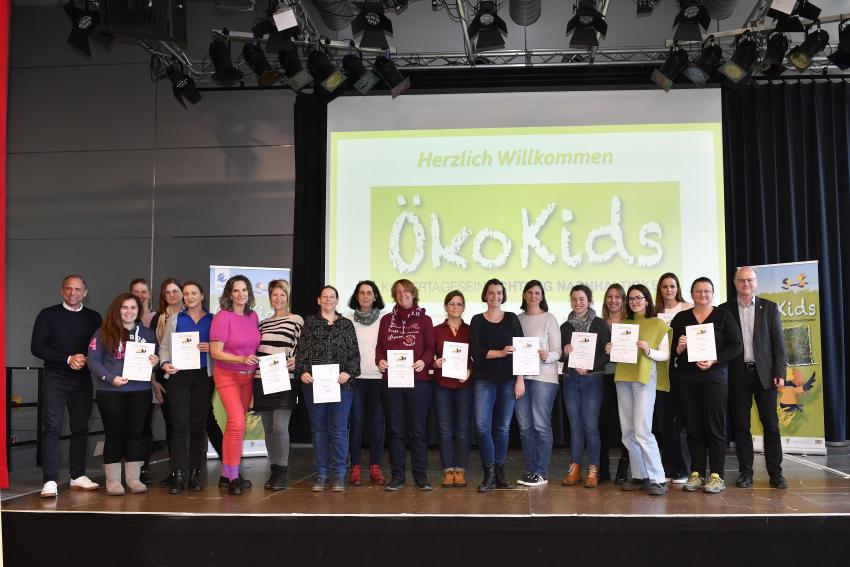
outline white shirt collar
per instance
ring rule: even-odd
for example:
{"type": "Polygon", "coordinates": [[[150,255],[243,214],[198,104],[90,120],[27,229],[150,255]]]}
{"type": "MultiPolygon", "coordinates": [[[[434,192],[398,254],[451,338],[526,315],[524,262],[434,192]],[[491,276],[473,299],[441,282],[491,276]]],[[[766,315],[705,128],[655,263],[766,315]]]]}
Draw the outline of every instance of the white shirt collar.
{"type": "Polygon", "coordinates": [[[71,308],[68,304],[63,301],[62,306],[67,310],[73,312],[77,312],[82,311],[83,307],[85,306],[81,303],[77,309],[71,308]]]}

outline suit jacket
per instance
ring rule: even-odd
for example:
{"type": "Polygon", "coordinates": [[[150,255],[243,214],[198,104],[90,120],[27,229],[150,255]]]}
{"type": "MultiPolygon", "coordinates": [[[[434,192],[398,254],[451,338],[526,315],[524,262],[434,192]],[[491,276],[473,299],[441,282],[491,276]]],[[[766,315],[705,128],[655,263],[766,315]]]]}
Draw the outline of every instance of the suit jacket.
{"type": "MultiPolygon", "coordinates": [[[[787,354],[779,311],[776,303],[757,296],[753,324],[753,351],[757,374],[764,389],[774,389],[773,377],[785,378],[787,366],[787,354]]],[[[729,363],[729,386],[742,383],[745,370],[743,354],[729,363]]],[[[737,295],[719,307],[728,309],[740,327],[741,323],[738,307],[737,295]]]]}

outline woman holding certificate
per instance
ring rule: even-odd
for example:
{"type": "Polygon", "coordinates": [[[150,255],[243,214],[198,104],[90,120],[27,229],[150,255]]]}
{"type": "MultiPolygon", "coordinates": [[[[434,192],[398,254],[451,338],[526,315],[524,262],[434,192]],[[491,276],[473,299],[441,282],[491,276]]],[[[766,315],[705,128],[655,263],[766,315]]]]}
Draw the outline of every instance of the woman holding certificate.
{"type": "Polygon", "coordinates": [[[206,458],[207,440],[205,430],[214,388],[210,375],[208,360],[210,329],[213,318],[203,307],[204,293],[200,283],[191,281],[183,283],[182,289],[185,310],[170,319],[160,345],[161,368],[171,378],[165,383],[170,404],[173,429],[170,448],[172,476],[169,494],[179,494],[185,489],[187,468],[189,489],[196,492],[203,490],[201,470],[206,458]]]}
{"type": "MultiPolygon", "coordinates": [[[[617,364],[609,361],[605,364],[603,380],[603,394],[601,406],[599,423],[601,448],[600,463],[600,482],[610,480],[609,448],[615,444],[620,447],[620,455],[615,475],[615,483],[620,486],[628,480],[629,468],[628,450],[622,443],[622,436],[619,419],[619,412],[617,402],[617,394],[614,377],[617,364]]],[[[606,290],[602,311],[602,317],[605,321],[609,334],[613,324],[618,324],[627,318],[625,289],[618,283],[611,283],[606,290]]]]}
{"type": "Polygon", "coordinates": [[[391,312],[381,318],[375,354],[378,369],[387,376],[386,407],[391,431],[390,448],[390,462],[392,478],[385,488],[388,492],[401,489],[405,483],[405,438],[408,432],[411,439],[412,467],[415,485],[424,492],[433,489],[427,478],[427,447],[426,424],[433,393],[433,382],[428,372],[434,358],[434,332],[432,320],[418,304],[418,289],[410,280],[400,279],[393,284],[392,289],[395,305],[391,312]]]}
{"type": "Polygon", "coordinates": [[[592,307],[592,292],[588,286],[579,283],[571,289],[570,296],[572,311],[560,329],[561,341],[564,357],[563,397],[570,424],[571,436],[571,461],[568,473],[561,483],[567,486],[574,485],[582,481],[581,464],[586,446],[588,457],[588,471],[584,486],[588,488],[595,488],[599,481],[601,446],[599,430],[599,416],[604,389],[603,376],[608,357],[605,353],[605,346],[610,340],[610,332],[605,321],[598,317],[592,307]]]}
{"type": "Polygon", "coordinates": [[[226,423],[224,435],[220,486],[226,482],[231,495],[242,495],[243,489],[251,488],[251,483],[239,475],[246,415],[253,392],[253,376],[258,365],[257,349],[261,339],[258,327],[258,315],[253,309],[255,302],[251,282],[243,275],[236,275],[227,280],[219,302],[221,310],[214,316],[210,331],[210,353],[215,362],[213,374],[216,388],[226,413],[226,423]]]}
{"type": "Polygon", "coordinates": [[[522,397],[525,391],[523,379],[513,373],[512,353],[514,352],[513,338],[523,336],[522,324],[514,313],[502,311],[501,306],[506,300],[505,286],[499,279],[491,279],[485,285],[480,298],[487,304],[487,312],[473,316],[470,326],[470,349],[474,363],[473,367],[475,419],[484,477],[478,488],[479,492],[488,492],[496,488],[511,488],[505,477],[503,468],[506,456],[511,418],[515,408],[516,400],[522,397]]]}
{"type": "Polygon", "coordinates": [[[439,447],[444,475],[441,486],[446,487],[465,487],[467,483],[465,477],[469,452],[469,427],[472,410],[472,391],[469,379],[472,372],[472,362],[469,353],[470,327],[462,319],[465,306],[465,299],[461,291],[453,290],[446,295],[443,303],[448,317],[443,323],[434,327],[435,345],[434,376],[436,383],[435,401],[440,441],[439,447]]]}
{"type": "Polygon", "coordinates": [[[339,492],[345,491],[346,458],[349,450],[348,423],[353,396],[354,380],[360,373],[360,355],[353,323],[336,312],[339,297],[336,288],[327,285],[321,289],[317,300],[321,312],[306,317],[297,348],[295,374],[303,384],[303,396],[310,417],[314,457],[317,474],[312,490],[317,492],[324,491],[329,479],[329,473],[333,475],[332,491],[339,492]]]}
{"type": "Polygon", "coordinates": [[[141,310],[141,302],[129,292],[118,295],[112,302],[103,319],[101,327],[96,331],[89,344],[87,355],[87,364],[96,383],[96,400],[103,424],[105,437],[103,455],[107,495],[123,495],[125,490],[121,482],[122,456],[125,461],[124,473],[127,486],[132,493],[143,493],[148,489],[140,480],[142,462],[142,432],[146,415],[151,403],[151,373],[158,360],[155,354],[156,338],[151,330],[141,325],[137,319],[141,310]]]}
{"type": "Polygon", "coordinates": [[[627,320],[622,323],[612,325],[612,340],[606,346],[606,351],[617,364],[615,376],[623,444],[627,447],[629,453],[632,479],[622,485],[623,491],[647,490],[650,495],[658,496],[666,494],[666,481],[657,442],[651,430],[652,418],[656,389],[669,389],[667,365],[670,356],[669,327],[655,315],[650,292],[643,284],[629,286],[627,294],[627,320]]]}
{"type": "Polygon", "coordinates": [[[521,306],[522,312],[518,316],[524,337],[536,337],[540,343],[537,353],[539,372],[523,375],[525,394],[516,401],[515,411],[518,424],[526,472],[517,480],[518,484],[529,486],[540,486],[548,483],[548,470],[551,458],[553,439],[551,419],[552,409],[558,388],[558,361],[561,356],[561,337],[556,317],[549,312],[542,283],[537,280],[530,280],[524,287],[521,306]]]}
{"type": "Polygon", "coordinates": [[[712,306],[714,285],[709,278],[701,277],[692,283],[691,292],[695,304],[694,308],[677,314],[672,321],[677,371],[675,375],[686,419],[688,445],[691,461],[691,473],[684,487],[685,491],[696,491],[702,488],[706,493],[717,493],[725,490],[724,471],[726,446],[725,437],[728,384],[728,362],[743,353],[743,341],[739,325],[728,311],[712,306]],[[708,453],[709,477],[707,483],[703,476],[706,470],[706,449],[708,453]]]}

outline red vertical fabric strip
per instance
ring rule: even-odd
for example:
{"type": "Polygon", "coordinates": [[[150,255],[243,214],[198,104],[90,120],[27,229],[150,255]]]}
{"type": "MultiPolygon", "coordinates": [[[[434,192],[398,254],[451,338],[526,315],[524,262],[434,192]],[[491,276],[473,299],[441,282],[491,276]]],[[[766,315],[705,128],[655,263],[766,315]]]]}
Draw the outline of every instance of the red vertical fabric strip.
{"type": "Polygon", "coordinates": [[[3,369],[0,387],[0,405],[2,409],[0,421],[0,477],[0,488],[8,488],[9,483],[8,472],[7,448],[8,430],[11,424],[6,422],[8,400],[6,398],[6,332],[6,307],[5,303],[6,293],[6,200],[7,104],[10,38],[10,0],[0,0],[0,361],[3,369]]]}

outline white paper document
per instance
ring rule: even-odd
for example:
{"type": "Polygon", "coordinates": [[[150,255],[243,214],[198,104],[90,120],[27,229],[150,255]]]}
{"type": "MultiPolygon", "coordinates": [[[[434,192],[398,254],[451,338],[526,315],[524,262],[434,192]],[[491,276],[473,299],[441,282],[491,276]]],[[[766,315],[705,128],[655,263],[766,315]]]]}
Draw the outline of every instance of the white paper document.
{"type": "Polygon", "coordinates": [[[688,362],[707,361],[716,361],[717,359],[714,326],[713,322],[706,324],[690,325],[685,327],[687,340],[688,362]]]}
{"type": "Polygon", "coordinates": [[[446,378],[451,378],[465,380],[467,376],[468,351],[469,345],[466,343],[460,343],[447,341],[443,343],[443,350],[442,357],[444,360],[442,368],[442,376],[446,378]]]}
{"type": "Polygon", "coordinates": [[[201,352],[198,348],[199,340],[199,332],[175,332],[171,334],[171,363],[177,370],[195,370],[201,368],[201,352]]]}
{"type": "Polygon", "coordinates": [[[532,376],[540,375],[540,342],[539,337],[513,337],[513,343],[514,351],[512,357],[512,371],[513,375],[532,376]]]}
{"type": "Polygon", "coordinates": [[[291,390],[289,374],[287,367],[287,357],[286,353],[278,353],[276,354],[259,357],[259,366],[263,392],[266,395],[291,390]]]}
{"type": "Polygon", "coordinates": [[[339,381],[339,364],[327,364],[325,365],[312,365],[313,389],[313,402],[317,404],[322,403],[341,402],[341,391],[339,381]]]}
{"type": "Polygon", "coordinates": [[[414,388],[413,350],[387,350],[388,376],[388,388],[414,388]]]}
{"type": "Polygon", "coordinates": [[[635,324],[626,324],[614,323],[612,326],[612,347],[610,357],[610,362],[636,363],[638,354],[637,344],[639,332],[639,326],[635,324]]]}
{"type": "Polygon", "coordinates": [[[128,380],[141,381],[150,381],[153,368],[149,357],[155,354],[155,343],[130,342],[129,341],[124,344],[124,360],[122,373],[122,377],[128,380]]]}
{"type": "Polygon", "coordinates": [[[593,370],[596,351],[597,334],[593,333],[573,332],[570,343],[573,349],[568,358],[568,362],[567,366],[570,368],[593,370]]]}

